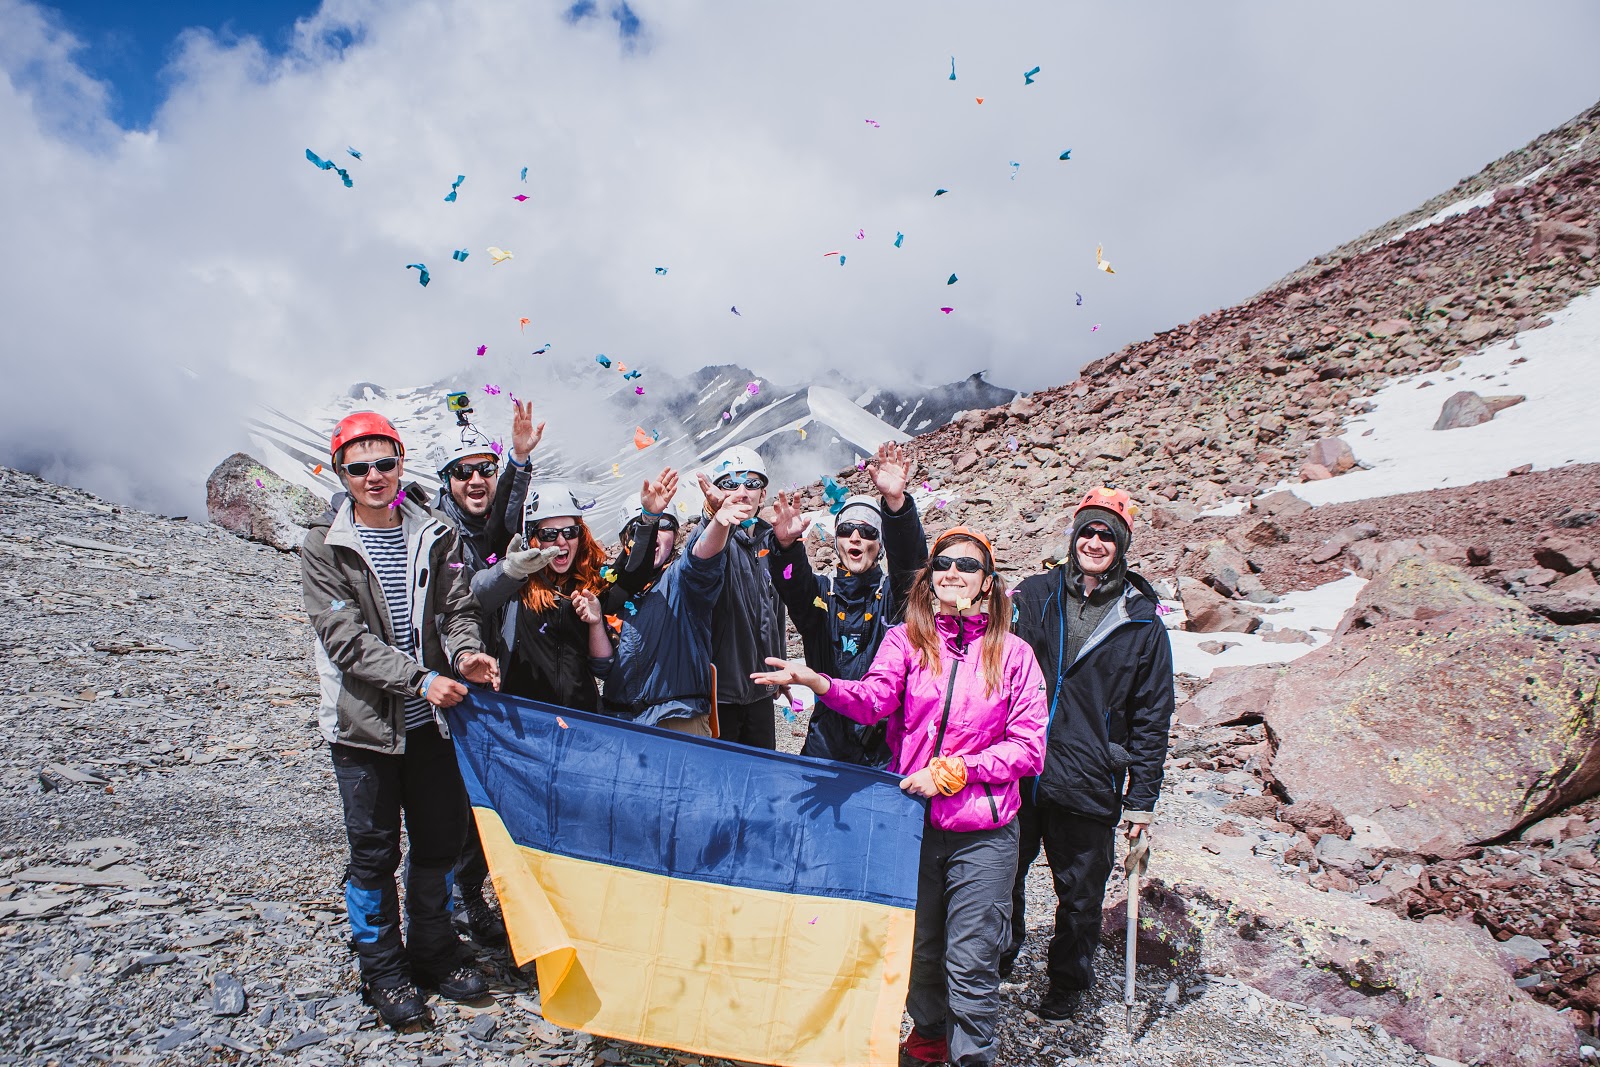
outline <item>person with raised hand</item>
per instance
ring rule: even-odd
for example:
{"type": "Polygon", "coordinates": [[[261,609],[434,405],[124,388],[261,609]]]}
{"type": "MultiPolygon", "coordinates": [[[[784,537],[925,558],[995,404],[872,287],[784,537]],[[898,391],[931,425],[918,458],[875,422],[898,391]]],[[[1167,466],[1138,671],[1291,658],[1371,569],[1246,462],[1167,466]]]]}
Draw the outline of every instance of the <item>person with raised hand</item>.
{"type": "Polygon", "coordinates": [[[825,675],[803,665],[774,658],[753,679],[764,684],[808,686],[839,714],[862,724],[887,719],[891,765],[907,794],[930,801],[920,860],[913,954],[906,1008],[915,1025],[901,1048],[901,1063],[984,1065],[994,1062],[999,1001],[999,962],[1009,938],[1012,881],[1016,867],[1020,779],[1038,772],[1044,761],[1046,714],[1043,677],[1029,644],[1009,632],[1011,610],[987,537],[960,525],[937,537],[928,563],[915,577],[907,595],[904,623],[889,629],[867,674],[854,682],[825,675]]]}
{"type": "MultiPolygon", "coordinates": [[[[802,640],[806,664],[835,678],[858,679],[865,674],[891,624],[899,620],[911,582],[928,558],[927,542],[914,499],[906,492],[915,463],[900,443],[883,443],[866,468],[880,496],[851,496],[834,516],[835,568],[830,572],[813,572],[803,541],[808,524],[796,494],[780,494],[775,498],[773,530],[778,549],[769,558],[771,578],[802,640]]],[[[811,715],[801,755],[876,767],[885,767],[891,759],[883,722],[864,726],[839,714],[819,698],[811,715]]]]}
{"type": "Polygon", "coordinates": [[[617,663],[605,683],[603,710],[634,722],[700,736],[711,736],[711,617],[725,577],[727,544],[734,530],[756,513],[753,502],[725,501],[689,550],[674,560],[678,526],[669,509],[678,484],[677,472],[668,468],[655,480],[646,482],[641,493],[642,514],[626,524],[620,536],[624,554],[617,563],[618,579],[606,595],[617,603],[608,610],[619,625],[617,663]]]}
{"type": "Polygon", "coordinates": [[[505,691],[521,697],[589,712],[599,711],[598,679],[609,674],[614,664],[614,648],[598,596],[604,588],[605,554],[582,518],[587,505],[564,483],[548,482],[530,487],[523,510],[521,538],[539,548],[526,550],[541,556],[544,562],[533,561],[531,573],[515,552],[473,577],[472,587],[486,614],[499,617],[496,645],[505,691]]]}
{"type": "Polygon", "coordinates": [[[481,641],[478,608],[460,561],[460,538],[446,516],[429,508],[426,493],[414,483],[403,486],[405,449],[390,420],[375,412],[357,412],[340,421],[331,438],[331,463],[345,489],[308,532],[301,549],[303,598],[315,632],[322,696],[319,723],[330,748],[350,848],[345,900],[366,1001],[395,1029],[429,1023],[432,1014],[417,987],[434,988],[447,999],[474,1000],[487,994],[487,981],[467,963],[468,952],[451,927],[449,881],[467,832],[467,800],[454,749],[436,708],[457,705],[468,692],[460,680],[499,687],[500,669],[481,641]],[[395,874],[401,862],[401,818],[409,840],[405,893],[408,931],[402,940],[395,874]]]}
{"type": "MultiPolygon", "coordinates": [[[[769,484],[764,461],[757,451],[742,445],[725,450],[706,473],[698,474],[698,483],[706,502],[706,519],[719,515],[726,504],[748,505],[752,513],[730,532],[723,586],[712,615],[712,660],[716,670],[717,712],[722,739],[770,750],[776,749],[774,689],[751,681],[751,674],[762,669],[767,657],[783,655],[785,625],[783,608],[770,576],[767,558],[775,547],[770,525],[758,516],[769,484]]],[[[690,549],[706,531],[704,525],[689,538],[690,549]]]]}

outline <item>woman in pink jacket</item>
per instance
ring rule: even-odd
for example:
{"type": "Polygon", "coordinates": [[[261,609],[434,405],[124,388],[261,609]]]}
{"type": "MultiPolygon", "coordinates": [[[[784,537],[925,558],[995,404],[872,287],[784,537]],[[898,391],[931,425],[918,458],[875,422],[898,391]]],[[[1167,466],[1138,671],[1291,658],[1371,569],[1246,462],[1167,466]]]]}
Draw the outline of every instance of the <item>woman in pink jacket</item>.
{"type": "Polygon", "coordinates": [[[868,673],[858,681],[835,680],[796,663],[769,658],[773,671],[753,676],[758,683],[806,685],[843,715],[866,725],[889,717],[887,736],[903,791],[932,801],[922,841],[913,958],[906,1006],[915,1026],[901,1049],[901,1064],[987,1065],[994,1061],[1000,958],[1007,944],[1018,841],[1019,781],[1042,768],[1047,713],[1042,674],[1030,646],[1009,632],[1011,609],[987,538],[970,528],[956,527],[937,537],[929,564],[916,575],[908,596],[905,623],[888,631],[868,673]]]}

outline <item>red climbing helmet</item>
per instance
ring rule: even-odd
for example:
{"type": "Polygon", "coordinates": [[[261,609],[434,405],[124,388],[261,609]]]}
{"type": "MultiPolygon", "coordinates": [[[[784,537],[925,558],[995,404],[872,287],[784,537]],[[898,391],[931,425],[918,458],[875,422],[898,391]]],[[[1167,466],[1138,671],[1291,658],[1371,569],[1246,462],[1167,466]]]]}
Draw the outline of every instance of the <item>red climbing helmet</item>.
{"type": "Polygon", "coordinates": [[[1116,513],[1131,530],[1133,517],[1137,512],[1137,508],[1132,502],[1131,498],[1125,491],[1112,489],[1102,486],[1090,490],[1074,511],[1074,519],[1086,508],[1094,507],[1103,509],[1116,513]]]}
{"type": "Polygon", "coordinates": [[[403,442],[393,424],[385,417],[374,411],[360,411],[348,415],[338,423],[332,434],[330,450],[332,458],[336,461],[342,448],[359,439],[371,437],[387,438],[395,442],[401,456],[405,453],[403,442]]]}

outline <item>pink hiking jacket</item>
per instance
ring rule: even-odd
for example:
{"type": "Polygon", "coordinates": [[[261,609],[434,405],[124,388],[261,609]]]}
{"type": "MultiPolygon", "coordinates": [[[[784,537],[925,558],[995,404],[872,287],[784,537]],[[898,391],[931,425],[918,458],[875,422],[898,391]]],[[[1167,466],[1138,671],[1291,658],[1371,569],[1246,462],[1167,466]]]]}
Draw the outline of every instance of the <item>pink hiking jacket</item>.
{"type": "Polygon", "coordinates": [[[1001,685],[986,695],[981,662],[981,638],[988,625],[987,615],[960,617],[940,614],[936,621],[943,645],[939,670],[925,671],[902,623],[888,630],[867,674],[858,681],[833,679],[825,698],[828,707],[857,722],[870,724],[890,716],[886,740],[895,756],[890,770],[905,776],[925,768],[936,754],[962,757],[967,766],[967,786],[952,796],[936,795],[931,802],[931,822],[940,828],[955,831],[990,829],[1008,824],[1020,809],[1019,779],[1038,774],[1043,765],[1047,717],[1044,678],[1029,644],[1009,633],[1005,641],[1001,685]],[[948,719],[940,752],[934,746],[946,715],[948,719]]]}

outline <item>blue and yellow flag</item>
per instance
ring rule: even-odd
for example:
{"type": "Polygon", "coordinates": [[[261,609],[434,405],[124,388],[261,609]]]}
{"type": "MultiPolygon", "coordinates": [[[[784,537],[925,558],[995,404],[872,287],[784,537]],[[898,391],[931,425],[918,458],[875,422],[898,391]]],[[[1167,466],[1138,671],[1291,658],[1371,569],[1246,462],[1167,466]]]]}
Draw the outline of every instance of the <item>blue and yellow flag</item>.
{"type": "Polygon", "coordinates": [[[896,1063],[902,1008],[908,984],[920,843],[926,809],[881,772],[692,737],[475,689],[447,715],[517,965],[536,959],[544,1016],[558,1026],[706,1055],[795,1067],[874,1067],[896,1063]]]}

